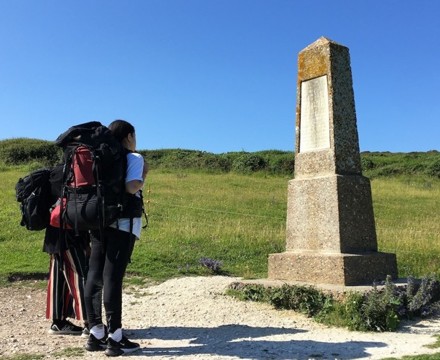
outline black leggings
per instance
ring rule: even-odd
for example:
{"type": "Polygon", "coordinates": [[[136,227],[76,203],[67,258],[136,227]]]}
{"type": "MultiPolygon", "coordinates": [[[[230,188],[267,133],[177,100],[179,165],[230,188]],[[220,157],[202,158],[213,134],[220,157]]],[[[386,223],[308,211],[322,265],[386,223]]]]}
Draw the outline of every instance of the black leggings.
{"type": "Polygon", "coordinates": [[[122,288],[123,278],[132,253],[135,239],[135,235],[126,232],[111,228],[106,228],[103,232],[103,242],[100,238],[100,232],[92,232],[91,237],[91,253],[85,291],[85,300],[88,319],[90,328],[103,323],[102,318],[102,293],[104,297],[103,301],[106,315],[106,320],[109,332],[112,333],[122,326],[122,288]]]}

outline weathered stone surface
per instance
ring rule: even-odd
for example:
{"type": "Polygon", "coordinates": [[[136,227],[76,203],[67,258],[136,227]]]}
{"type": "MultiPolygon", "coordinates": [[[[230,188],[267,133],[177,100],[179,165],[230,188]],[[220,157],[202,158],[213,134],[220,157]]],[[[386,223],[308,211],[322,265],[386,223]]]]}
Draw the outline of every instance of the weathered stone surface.
{"type": "Polygon", "coordinates": [[[324,172],[342,174],[361,174],[361,167],[353,88],[349,52],[348,48],[328,39],[322,37],[299,53],[298,58],[297,102],[296,113],[296,144],[295,177],[313,175],[324,172]],[[302,152],[300,147],[301,141],[301,104],[302,96],[301,91],[302,83],[325,75],[328,81],[329,129],[330,147],[327,151],[311,152],[302,152]]]}
{"type": "Polygon", "coordinates": [[[377,243],[370,185],[368,178],[356,175],[330,175],[320,177],[296,179],[290,181],[288,187],[288,200],[286,238],[286,251],[301,251],[358,253],[364,251],[377,251],[377,243]]]}
{"type": "Polygon", "coordinates": [[[328,39],[322,37],[300,52],[298,58],[298,72],[296,122],[295,178],[289,182],[288,189],[286,236],[286,253],[269,255],[269,279],[327,284],[350,285],[370,284],[376,280],[384,280],[387,275],[398,276],[395,254],[378,253],[370,183],[362,174],[349,53],[348,48],[328,39]]]}
{"type": "Polygon", "coordinates": [[[273,279],[291,281],[298,281],[315,285],[322,284],[330,284],[346,286],[370,285],[376,281],[384,281],[388,274],[393,278],[397,278],[397,269],[396,258],[394,254],[373,252],[359,254],[313,253],[284,252],[279,254],[273,254],[269,255],[268,279],[273,279]]]}

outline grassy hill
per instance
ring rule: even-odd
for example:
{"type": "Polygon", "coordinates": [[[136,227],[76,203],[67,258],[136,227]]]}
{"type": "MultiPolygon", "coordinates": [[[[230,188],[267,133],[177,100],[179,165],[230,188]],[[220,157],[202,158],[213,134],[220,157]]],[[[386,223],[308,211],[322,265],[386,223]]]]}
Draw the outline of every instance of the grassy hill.
{"type": "MultiPolygon", "coordinates": [[[[216,154],[190,150],[172,149],[168,150],[143,151],[151,166],[144,194],[150,223],[137,245],[128,272],[156,279],[163,279],[184,274],[205,274],[210,272],[199,262],[205,257],[222,263],[222,270],[228,274],[252,278],[267,277],[267,254],[284,251],[287,196],[287,182],[292,176],[292,169],[282,167],[293,160],[293,153],[277,151],[216,154]]],[[[390,153],[362,153],[362,162],[365,174],[371,178],[379,251],[397,253],[399,276],[439,274],[438,260],[440,253],[440,153],[433,151],[425,153],[394,154],[390,153]]],[[[43,232],[31,232],[20,226],[20,214],[14,188],[16,181],[32,169],[56,162],[58,154],[54,144],[38,140],[17,139],[0,141],[0,168],[1,172],[0,193],[0,279],[15,273],[47,273],[48,256],[42,252],[43,232]]]]}

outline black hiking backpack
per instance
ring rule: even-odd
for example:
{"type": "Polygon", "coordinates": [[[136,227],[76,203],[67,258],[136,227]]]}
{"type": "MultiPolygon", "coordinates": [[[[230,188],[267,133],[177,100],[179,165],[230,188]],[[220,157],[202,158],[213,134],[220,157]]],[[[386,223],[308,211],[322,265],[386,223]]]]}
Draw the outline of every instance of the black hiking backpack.
{"type": "Polygon", "coordinates": [[[77,232],[85,230],[100,230],[114,222],[122,214],[125,192],[126,158],[127,152],[107,127],[98,122],[89,122],[71,127],[57,138],[56,144],[64,149],[64,166],[60,193],[61,199],[57,213],[60,227],[73,229],[77,232]]]}
{"type": "Polygon", "coordinates": [[[22,178],[19,179],[15,186],[16,194],[16,199],[20,204],[20,208],[22,217],[20,225],[24,226],[29,230],[43,230],[49,225],[50,213],[50,208],[56,200],[51,193],[51,185],[50,183],[51,169],[39,169],[22,178]]]}

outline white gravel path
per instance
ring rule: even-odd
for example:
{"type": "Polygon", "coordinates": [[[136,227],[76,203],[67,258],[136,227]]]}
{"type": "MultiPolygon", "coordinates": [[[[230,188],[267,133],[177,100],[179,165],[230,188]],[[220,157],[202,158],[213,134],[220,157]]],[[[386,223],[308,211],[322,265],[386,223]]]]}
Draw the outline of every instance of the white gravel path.
{"type": "MultiPolygon", "coordinates": [[[[405,324],[397,333],[364,333],[326,327],[291,311],[278,311],[265,304],[239,301],[223,294],[229,284],[240,279],[228,277],[188,277],[169,280],[161,284],[142,288],[128,289],[124,295],[124,327],[129,338],[141,344],[141,350],[129,355],[137,358],[162,359],[312,359],[382,359],[388,357],[398,358],[407,355],[438,353],[440,359],[440,349],[429,349],[425,345],[435,343],[435,335],[440,334],[440,319],[405,324]]],[[[44,354],[46,359],[106,359],[103,353],[81,353],[77,356],[67,356],[66,349],[82,348],[85,342],[84,338],[72,336],[51,336],[46,333],[51,323],[45,319],[45,291],[17,285],[1,289],[0,326],[0,358],[23,353],[44,354]]]]}

